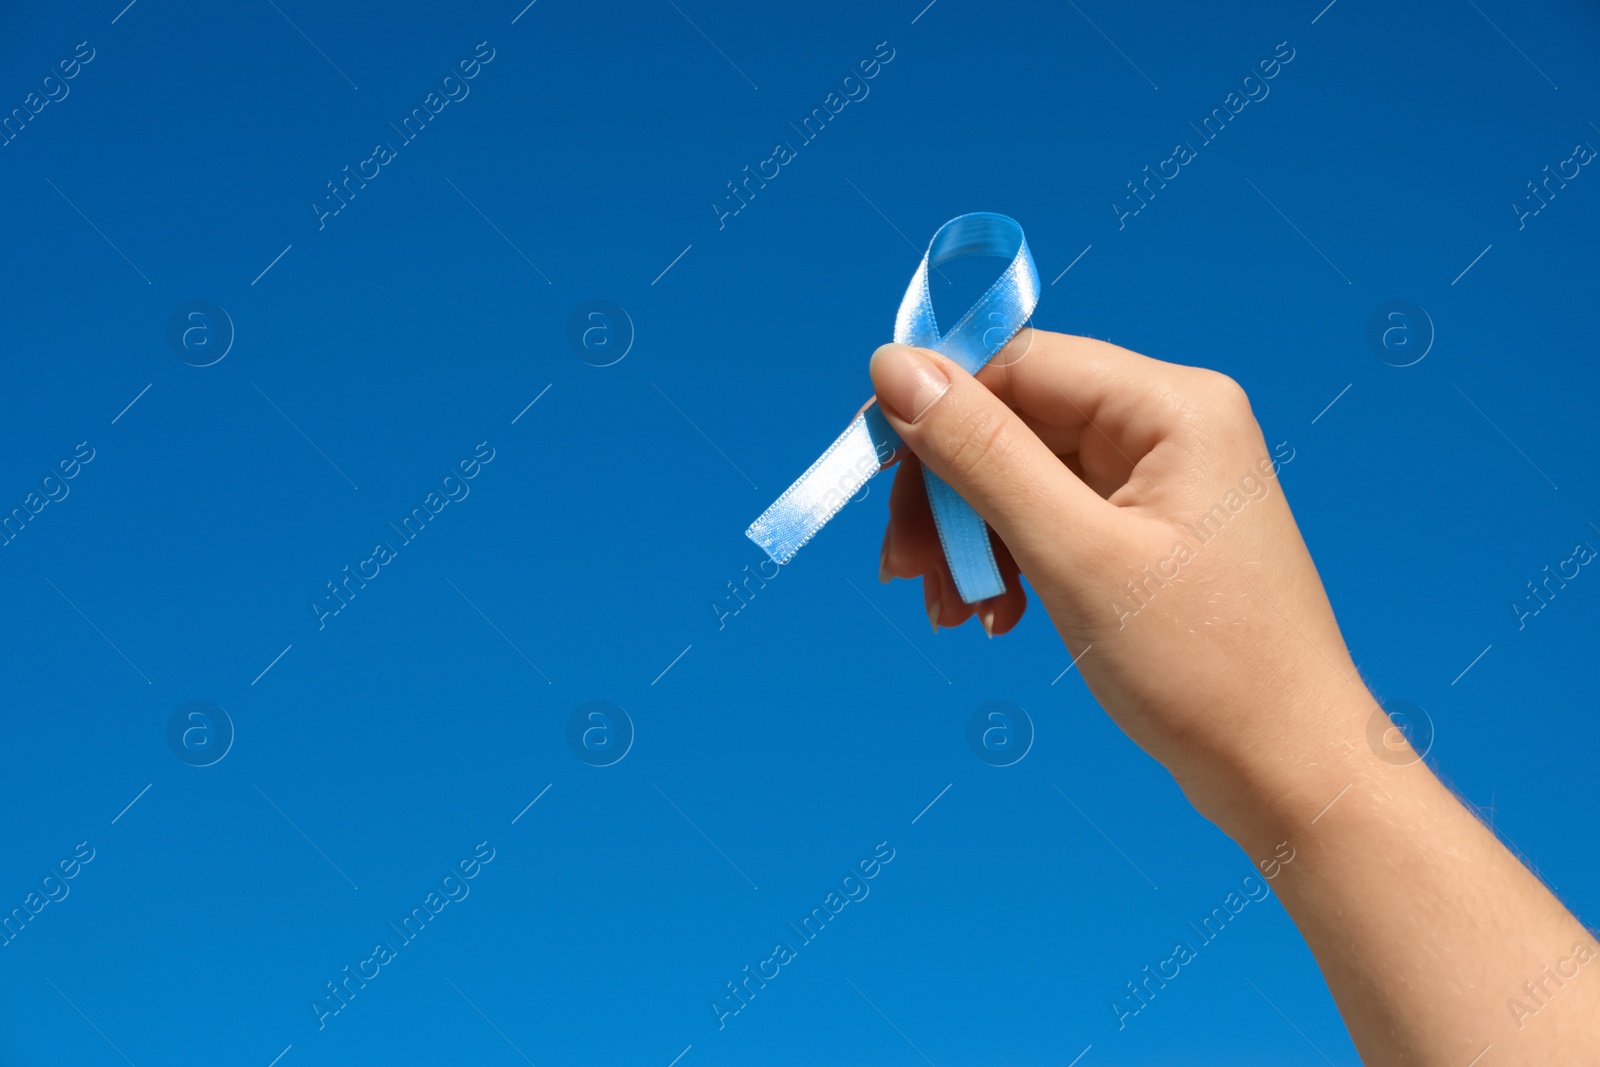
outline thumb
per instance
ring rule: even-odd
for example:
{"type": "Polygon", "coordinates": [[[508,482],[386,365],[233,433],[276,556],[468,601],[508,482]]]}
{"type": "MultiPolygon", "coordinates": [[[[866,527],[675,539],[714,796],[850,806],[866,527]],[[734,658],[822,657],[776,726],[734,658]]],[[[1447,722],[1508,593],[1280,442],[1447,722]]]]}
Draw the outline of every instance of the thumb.
{"type": "Polygon", "coordinates": [[[949,484],[993,526],[1027,572],[1028,561],[1046,562],[1066,551],[1071,558],[1083,559],[1096,542],[1103,544],[1109,535],[1110,505],[1084,483],[990,390],[946,357],[930,351],[897,344],[885,344],[874,352],[869,367],[878,401],[890,423],[920,460],[949,484]]]}

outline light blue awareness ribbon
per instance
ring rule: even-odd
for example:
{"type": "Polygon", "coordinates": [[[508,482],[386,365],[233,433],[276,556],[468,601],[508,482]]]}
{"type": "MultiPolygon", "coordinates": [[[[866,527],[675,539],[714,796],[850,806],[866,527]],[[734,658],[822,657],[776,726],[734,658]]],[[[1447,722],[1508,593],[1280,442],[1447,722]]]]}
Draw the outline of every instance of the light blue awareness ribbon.
{"type": "MultiPolygon", "coordinates": [[[[894,342],[936,351],[974,375],[1029,321],[1039,297],[1039,276],[1020,225],[1008,216],[979,211],[954,218],[937,230],[906,292],[896,316],[894,342]],[[929,270],[953,260],[981,256],[1008,259],[1009,264],[986,293],[943,336],[938,332],[928,281],[929,270]]],[[[785,564],[889,461],[902,442],[880,410],[874,398],[829,447],[745,532],[776,564],[785,564]]],[[[924,465],[927,493],[943,549],[960,596],[969,605],[1005,592],[984,519],[958,493],[924,465]]]]}

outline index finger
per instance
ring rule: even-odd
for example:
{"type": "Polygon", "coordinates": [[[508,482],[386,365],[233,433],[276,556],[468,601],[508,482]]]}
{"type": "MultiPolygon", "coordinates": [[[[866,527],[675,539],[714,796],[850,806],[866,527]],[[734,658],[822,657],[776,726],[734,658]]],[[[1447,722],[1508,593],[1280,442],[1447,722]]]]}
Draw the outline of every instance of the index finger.
{"type": "MultiPolygon", "coordinates": [[[[980,371],[976,378],[1021,416],[1030,429],[1092,487],[1108,499],[1129,480],[1161,442],[1176,436],[1187,414],[1195,410],[1204,377],[1218,377],[1208,370],[1159,361],[1103,341],[1025,328],[980,371]]],[[[1132,491],[1141,498],[1155,486],[1147,471],[1132,491]]]]}
{"type": "Polygon", "coordinates": [[[1207,371],[1151,358],[1106,342],[1024,327],[977,375],[978,380],[1029,421],[1052,426],[1079,427],[1092,423],[1110,432],[1171,426],[1184,409],[1184,392],[1207,371]]]}

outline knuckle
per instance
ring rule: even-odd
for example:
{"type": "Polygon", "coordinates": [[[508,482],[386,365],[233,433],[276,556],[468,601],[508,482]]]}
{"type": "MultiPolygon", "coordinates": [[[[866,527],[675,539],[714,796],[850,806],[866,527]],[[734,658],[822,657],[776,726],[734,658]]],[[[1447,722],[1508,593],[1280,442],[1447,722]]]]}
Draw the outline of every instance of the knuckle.
{"type": "Polygon", "coordinates": [[[1202,432],[1253,423],[1254,417],[1247,393],[1238,382],[1226,374],[1198,368],[1185,384],[1181,405],[1187,422],[1202,432]]]}
{"type": "Polygon", "coordinates": [[[1213,402],[1218,410],[1232,416],[1249,415],[1251,411],[1249,398],[1243,387],[1234,379],[1226,374],[1213,372],[1210,387],[1213,393],[1213,402]]]}

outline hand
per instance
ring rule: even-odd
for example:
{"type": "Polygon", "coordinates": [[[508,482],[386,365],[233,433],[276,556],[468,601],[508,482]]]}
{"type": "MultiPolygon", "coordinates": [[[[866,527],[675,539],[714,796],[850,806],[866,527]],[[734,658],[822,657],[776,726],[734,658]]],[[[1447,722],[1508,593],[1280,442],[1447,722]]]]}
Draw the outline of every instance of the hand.
{"type": "Polygon", "coordinates": [[[890,344],[877,351],[871,367],[879,402],[914,454],[896,474],[882,559],[885,575],[921,579],[934,625],[956,626],[976,613],[991,636],[1016,626],[1027,603],[1017,570],[1027,577],[1097,699],[1129,736],[1172,771],[1197,808],[1233,832],[1242,776],[1268,790],[1303,786],[1306,762],[1323,762],[1332,736],[1360,736],[1375,708],[1346,650],[1323,587],[1276,478],[1296,453],[1287,441],[1268,449],[1242,388],[1221,373],[1159,361],[1088,339],[1025,329],[974,379],[937,354],[890,344]],[[941,550],[916,456],[931,466],[986,518],[999,538],[995,550],[1008,586],[1003,596],[973,606],[961,603],[941,550]]]}

